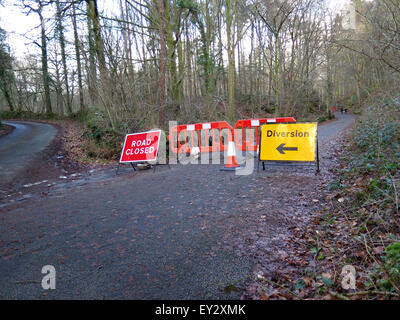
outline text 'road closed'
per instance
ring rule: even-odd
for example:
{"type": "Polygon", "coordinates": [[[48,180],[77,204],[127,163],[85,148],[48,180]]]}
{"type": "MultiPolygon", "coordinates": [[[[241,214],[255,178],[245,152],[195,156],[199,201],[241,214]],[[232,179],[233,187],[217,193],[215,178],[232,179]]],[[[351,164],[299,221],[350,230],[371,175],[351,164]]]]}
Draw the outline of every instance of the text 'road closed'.
{"type": "Polygon", "coordinates": [[[316,158],[317,123],[291,123],[289,124],[271,124],[263,125],[261,132],[260,155],[260,161],[297,161],[314,162],[316,158]]]}
{"type": "Polygon", "coordinates": [[[157,153],[159,145],[161,131],[148,131],[150,132],[145,132],[125,135],[126,136],[120,159],[120,163],[129,162],[138,162],[155,161],[157,158],[157,153]]]}

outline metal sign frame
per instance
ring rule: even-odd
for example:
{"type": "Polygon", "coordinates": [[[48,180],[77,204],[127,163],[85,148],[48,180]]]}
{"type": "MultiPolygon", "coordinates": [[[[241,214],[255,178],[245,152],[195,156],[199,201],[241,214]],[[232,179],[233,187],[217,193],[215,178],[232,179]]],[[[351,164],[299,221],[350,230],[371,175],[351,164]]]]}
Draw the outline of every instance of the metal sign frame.
{"type": "Polygon", "coordinates": [[[159,146],[161,138],[162,133],[163,134],[162,130],[152,130],[150,131],[140,132],[136,133],[126,134],[125,137],[123,147],[122,147],[120,159],[119,158],[116,174],[117,176],[119,171],[121,163],[122,164],[126,164],[124,163],[130,164],[134,171],[136,171],[138,167],[139,164],[144,164],[148,165],[153,169],[153,173],[155,172],[156,168],[156,166],[161,165],[167,165],[171,169],[169,162],[169,158],[167,164],[163,164],[157,163],[158,154],[159,150],[159,146]],[[149,160],[145,161],[125,161],[121,162],[121,161],[127,138],[129,135],[133,135],[146,133],[150,133],[151,132],[159,132],[159,137],[157,145],[157,151],[154,159],[149,160]],[[155,165],[148,162],[153,162],[153,161],[156,161],[155,165]]]}
{"type": "MultiPolygon", "coordinates": [[[[259,143],[260,141],[258,152],[258,159],[257,172],[259,172],[260,162],[262,162],[263,170],[264,172],[265,170],[265,163],[266,161],[269,165],[278,166],[287,166],[291,167],[300,166],[316,166],[316,174],[320,173],[319,147],[318,138],[318,126],[317,124],[316,136],[315,161],[288,161],[282,160],[283,162],[284,163],[273,160],[261,160],[262,132],[262,126],[267,125],[265,126],[272,125],[276,125],[276,123],[265,123],[261,125],[260,124],[259,137],[259,143]],[[291,163],[286,163],[286,162],[290,162],[291,163]],[[309,163],[313,163],[314,164],[309,164],[309,163]]],[[[278,123],[281,124],[294,124],[290,122],[281,122],[283,123],[278,123]]],[[[309,124],[311,122],[304,122],[304,124],[309,124]]],[[[296,124],[303,124],[303,123],[296,122],[296,124]]]]}

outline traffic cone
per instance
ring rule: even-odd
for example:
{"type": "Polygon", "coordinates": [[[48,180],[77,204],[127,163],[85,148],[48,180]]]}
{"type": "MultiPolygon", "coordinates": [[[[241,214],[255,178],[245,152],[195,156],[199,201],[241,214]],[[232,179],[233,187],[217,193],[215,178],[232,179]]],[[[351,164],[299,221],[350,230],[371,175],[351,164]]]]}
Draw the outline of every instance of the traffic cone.
{"type": "Polygon", "coordinates": [[[240,167],[236,159],[236,147],[234,142],[232,141],[228,143],[227,160],[224,168],[221,168],[221,170],[225,170],[229,171],[231,170],[235,170],[240,167]]]}

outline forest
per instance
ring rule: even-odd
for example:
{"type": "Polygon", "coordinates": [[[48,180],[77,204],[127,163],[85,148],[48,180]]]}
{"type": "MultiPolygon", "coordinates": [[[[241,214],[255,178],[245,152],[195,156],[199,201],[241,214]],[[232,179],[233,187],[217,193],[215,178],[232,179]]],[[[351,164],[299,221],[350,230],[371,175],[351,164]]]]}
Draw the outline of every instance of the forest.
{"type": "MultiPolygon", "coordinates": [[[[241,119],[276,117],[295,117],[298,122],[317,122],[335,126],[333,110],[345,109],[353,120],[349,132],[337,134],[337,140],[324,142],[325,165],[320,185],[315,174],[309,180],[301,180],[288,197],[300,200],[285,209],[284,186],[276,193],[279,210],[257,209],[257,213],[279,217],[299,211],[305,220],[291,229],[290,246],[298,255],[269,251],[268,256],[279,256],[281,277],[269,278],[257,275],[257,285],[248,297],[254,299],[400,299],[400,210],[400,0],[351,0],[340,10],[333,10],[331,0],[19,0],[0,0],[0,119],[42,120],[57,125],[66,120],[80,126],[76,131],[65,128],[62,145],[66,152],[65,157],[80,161],[103,160],[114,166],[120,155],[124,134],[156,129],[168,130],[170,120],[185,124],[216,121],[226,121],[232,124],[241,119]],[[22,35],[31,50],[25,54],[12,49],[10,34],[3,22],[6,7],[37,21],[36,27],[22,35]],[[349,265],[357,271],[357,280],[351,291],[340,285],[341,269],[349,265]],[[309,212],[298,204],[307,201],[319,206],[318,212],[309,212]],[[298,192],[302,186],[311,190],[298,192]]],[[[273,185],[289,181],[296,173],[284,171],[281,178],[267,171],[272,177],[270,184],[263,180],[241,197],[242,200],[273,191],[273,185]]],[[[195,207],[189,195],[183,206],[185,214],[195,207]]],[[[198,174],[203,179],[202,189],[210,189],[210,176],[198,174]]],[[[230,178],[231,185],[245,181],[230,178]]],[[[171,171],[170,180],[181,178],[171,171]]],[[[182,184],[168,182],[169,189],[182,184]]],[[[114,193],[122,197],[126,190],[114,193]]],[[[284,136],[298,134],[285,131],[284,136]]],[[[65,207],[73,206],[74,198],[65,207]]],[[[258,232],[269,235],[268,229],[258,232]]]]}
{"type": "Polygon", "coordinates": [[[357,109],[370,96],[382,92],[389,93],[398,87],[400,68],[400,47],[399,30],[400,8],[398,0],[361,1],[355,0],[341,12],[332,13],[325,0],[225,0],[121,0],[107,1],[110,10],[99,11],[99,1],[25,0],[16,2],[3,0],[1,6],[12,6],[26,15],[35,17],[38,22],[36,33],[26,33],[27,42],[39,49],[28,56],[14,56],[10,50],[5,30],[0,30],[0,68],[1,110],[13,113],[29,112],[60,116],[84,115],[95,118],[105,127],[119,133],[156,127],[167,128],[169,120],[187,123],[257,117],[262,115],[295,116],[301,119],[328,119],[331,107],[344,106],[357,109]]]}

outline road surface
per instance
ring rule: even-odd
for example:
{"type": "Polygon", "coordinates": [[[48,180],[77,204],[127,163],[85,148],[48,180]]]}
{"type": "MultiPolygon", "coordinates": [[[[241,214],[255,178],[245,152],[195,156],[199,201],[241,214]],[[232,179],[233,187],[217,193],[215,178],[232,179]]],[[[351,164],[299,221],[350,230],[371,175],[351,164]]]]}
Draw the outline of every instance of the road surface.
{"type": "MultiPolygon", "coordinates": [[[[126,174],[102,181],[78,185],[72,188],[57,191],[40,200],[26,201],[17,206],[11,206],[0,209],[0,299],[239,299],[247,282],[253,277],[259,263],[272,267],[279,259],[277,254],[291,220],[307,213],[309,202],[317,197],[315,177],[312,169],[277,168],[246,176],[236,176],[232,173],[218,170],[222,165],[179,165],[159,169],[153,174],[151,170],[126,174]],[[56,289],[48,291],[41,288],[42,268],[47,264],[56,268],[56,289]],[[253,225],[249,222],[256,217],[261,220],[253,225]]],[[[337,114],[339,119],[319,127],[319,134],[322,158],[327,151],[322,147],[328,144],[329,139],[341,133],[354,122],[354,116],[337,114]]],[[[328,171],[327,163],[323,158],[321,171],[328,171]]]]}
{"type": "Polygon", "coordinates": [[[3,123],[14,127],[16,128],[11,133],[0,139],[0,186],[3,186],[13,182],[20,177],[22,173],[28,169],[34,157],[46,148],[54,138],[57,132],[56,128],[51,125],[36,122],[18,121],[3,121],[3,123]]]}

